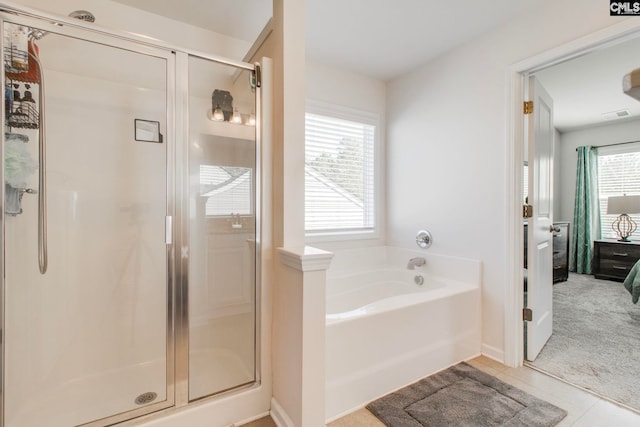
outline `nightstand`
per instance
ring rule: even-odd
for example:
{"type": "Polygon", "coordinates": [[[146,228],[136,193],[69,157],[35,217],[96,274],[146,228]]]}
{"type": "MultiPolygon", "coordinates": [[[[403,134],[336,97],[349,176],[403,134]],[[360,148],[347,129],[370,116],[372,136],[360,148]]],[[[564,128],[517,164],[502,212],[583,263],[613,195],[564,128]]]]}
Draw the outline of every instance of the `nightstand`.
{"type": "Polygon", "coordinates": [[[553,283],[565,281],[568,279],[568,265],[569,243],[569,234],[570,226],[569,222],[558,222],[553,224],[555,229],[558,230],[553,232],[553,283]]]}
{"type": "MultiPolygon", "coordinates": [[[[553,232],[553,283],[565,281],[568,279],[568,265],[569,243],[570,222],[557,222],[553,224],[555,229],[558,230],[553,232]]],[[[528,265],[528,231],[527,233],[528,224],[524,223],[524,268],[527,269],[528,265]]]]}
{"type": "Polygon", "coordinates": [[[632,267],[640,258],[640,242],[621,242],[614,239],[603,239],[594,241],[594,253],[592,265],[594,276],[599,279],[623,281],[632,267]]]}

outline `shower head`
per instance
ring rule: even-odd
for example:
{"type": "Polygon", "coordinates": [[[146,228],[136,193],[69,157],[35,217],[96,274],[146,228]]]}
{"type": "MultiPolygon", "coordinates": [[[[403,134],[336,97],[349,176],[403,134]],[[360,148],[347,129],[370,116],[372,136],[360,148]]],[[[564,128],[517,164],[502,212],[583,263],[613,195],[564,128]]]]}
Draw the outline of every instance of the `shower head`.
{"type": "Polygon", "coordinates": [[[48,34],[47,32],[39,29],[31,28],[30,28],[28,33],[29,37],[36,40],[40,40],[41,39],[48,34]]]}
{"type": "Polygon", "coordinates": [[[70,12],[69,16],[80,20],[93,23],[94,21],[95,23],[95,17],[91,12],[84,10],[76,10],[78,11],[70,12]]]}

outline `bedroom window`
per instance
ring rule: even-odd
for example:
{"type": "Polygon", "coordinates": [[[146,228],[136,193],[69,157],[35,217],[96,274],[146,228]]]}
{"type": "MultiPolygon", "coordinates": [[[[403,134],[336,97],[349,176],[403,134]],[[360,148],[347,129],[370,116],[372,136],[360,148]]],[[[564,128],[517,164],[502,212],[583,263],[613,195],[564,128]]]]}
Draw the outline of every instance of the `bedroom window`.
{"type": "Polygon", "coordinates": [[[305,117],[305,230],[307,236],[336,236],[357,238],[370,237],[376,230],[376,188],[375,157],[377,118],[367,114],[330,108],[308,107],[305,117]]]}
{"type": "MultiPolygon", "coordinates": [[[[598,176],[601,231],[603,238],[618,238],[612,228],[612,224],[618,215],[607,215],[607,200],[609,196],[640,195],[640,146],[633,144],[598,148],[598,176]]],[[[630,214],[634,221],[640,224],[640,214],[630,214]]],[[[631,240],[640,240],[637,232],[631,236],[631,240]]]]}

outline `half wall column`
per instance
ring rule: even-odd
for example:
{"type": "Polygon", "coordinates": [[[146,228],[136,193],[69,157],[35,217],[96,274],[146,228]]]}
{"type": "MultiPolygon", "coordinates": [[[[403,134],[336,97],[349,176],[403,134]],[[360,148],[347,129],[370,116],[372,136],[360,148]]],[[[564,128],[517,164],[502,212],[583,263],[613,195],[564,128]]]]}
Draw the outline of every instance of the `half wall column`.
{"type": "Polygon", "coordinates": [[[299,248],[279,248],[280,265],[277,283],[274,290],[273,331],[273,363],[274,385],[271,415],[279,426],[304,427],[325,426],[325,329],[326,271],[330,265],[333,253],[307,246],[299,248]]]}

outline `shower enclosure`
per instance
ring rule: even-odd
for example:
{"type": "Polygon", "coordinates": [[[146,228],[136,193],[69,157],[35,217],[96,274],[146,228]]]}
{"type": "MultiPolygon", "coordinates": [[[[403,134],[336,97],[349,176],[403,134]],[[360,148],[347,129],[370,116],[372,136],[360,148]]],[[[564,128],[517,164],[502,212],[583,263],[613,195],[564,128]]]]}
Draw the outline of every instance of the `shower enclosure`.
{"type": "Polygon", "coordinates": [[[98,25],[0,5],[5,94],[1,172],[5,182],[2,191],[2,378],[1,427],[109,425],[259,383],[257,367],[259,227],[259,65],[229,61],[102,29],[98,25]]]}

